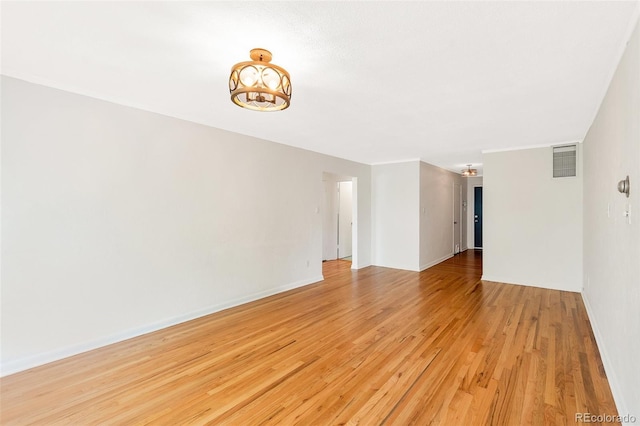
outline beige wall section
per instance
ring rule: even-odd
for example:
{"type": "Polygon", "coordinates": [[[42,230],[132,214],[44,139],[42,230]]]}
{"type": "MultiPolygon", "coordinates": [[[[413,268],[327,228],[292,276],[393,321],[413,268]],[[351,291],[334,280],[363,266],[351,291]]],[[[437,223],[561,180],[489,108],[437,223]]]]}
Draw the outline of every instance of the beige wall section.
{"type": "MultiPolygon", "coordinates": [[[[463,179],[460,175],[420,161],[420,270],[426,269],[454,255],[453,240],[453,221],[454,183],[461,185],[463,179]]],[[[462,235],[463,241],[466,236],[462,235]]]]}
{"type": "Polygon", "coordinates": [[[637,361],[640,350],[640,105],[640,29],[636,27],[597,115],[584,141],[584,298],[620,415],[631,414],[640,419],[640,368],[637,361]],[[617,191],[617,182],[628,175],[630,176],[631,188],[629,199],[617,191]],[[630,223],[623,213],[631,209],[630,223]]]}
{"type": "MultiPolygon", "coordinates": [[[[502,282],[572,291],[582,291],[582,174],[578,164],[578,177],[552,179],[552,147],[483,154],[483,279],[502,282]]],[[[578,146],[578,159],[582,151],[578,146]]]]}
{"type": "Polygon", "coordinates": [[[474,243],[475,234],[474,221],[474,204],[475,200],[474,191],[474,187],[483,187],[483,178],[478,176],[474,177],[464,178],[467,183],[467,205],[466,217],[467,229],[467,248],[474,248],[475,244],[474,243]]]}
{"type": "Polygon", "coordinates": [[[2,77],[2,283],[1,316],[2,374],[6,374],[159,328],[280,291],[321,280],[323,171],[357,177],[357,242],[359,266],[371,264],[371,167],[54,89],[2,77]]]}
{"type": "Polygon", "coordinates": [[[378,165],[372,166],[372,214],[373,228],[372,232],[373,244],[373,257],[375,265],[415,271],[419,270],[419,206],[420,164],[419,160],[407,162],[378,165]]]}

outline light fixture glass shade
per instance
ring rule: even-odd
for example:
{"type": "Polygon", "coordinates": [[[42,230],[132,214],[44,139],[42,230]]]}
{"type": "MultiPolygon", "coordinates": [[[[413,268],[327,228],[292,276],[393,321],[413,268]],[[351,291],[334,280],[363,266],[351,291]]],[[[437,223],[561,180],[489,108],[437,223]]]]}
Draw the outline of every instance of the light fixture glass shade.
{"type": "Polygon", "coordinates": [[[290,75],[285,69],[270,63],[272,56],[270,52],[264,49],[255,48],[250,51],[251,61],[238,63],[232,67],[229,84],[231,99],[237,106],[258,111],[277,111],[289,108],[291,96],[291,86],[290,75]]]}
{"type": "Polygon", "coordinates": [[[460,174],[464,177],[472,177],[477,175],[477,169],[471,169],[471,164],[467,164],[467,169],[463,169],[460,174]]]}

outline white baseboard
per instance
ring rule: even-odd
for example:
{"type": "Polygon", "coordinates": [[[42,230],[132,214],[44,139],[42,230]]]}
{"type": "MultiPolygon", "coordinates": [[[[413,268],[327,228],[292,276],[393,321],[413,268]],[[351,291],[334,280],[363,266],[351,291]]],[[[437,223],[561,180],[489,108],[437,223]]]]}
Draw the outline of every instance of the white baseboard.
{"type": "MultiPolygon", "coordinates": [[[[636,415],[630,411],[624,402],[620,388],[620,385],[614,370],[613,365],[606,349],[602,335],[598,327],[593,310],[587,297],[583,291],[581,294],[587,313],[600,355],[619,415],[623,416],[631,414],[636,415]]],[[[532,286],[527,284],[508,282],[510,281],[492,277],[488,277],[483,275],[481,280],[517,285],[532,286]]],[[[576,290],[558,289],[557,290],[577,292],[576,290]]],[[[631,423],[622,423],[625,425],[631,425],[631,423]]],[[[536,287],[547,288],[549,287],[536,286],[536,287]]]]}
{"type": "MultiPolygon", "coordinates": [[[[588,299],[583,291],[582,293],[582,297],[596,342],[605,371],[613,396],[619,416],[624,416],[628,414],[639,415],[629,411],[624,402],[620,388],[619,382],[616,375],[610,358],[606,349],[602,335],[599,330],[594,314],[588,299]]],[[[631,425],[631,423],[622,423],[626,425],[631,425]]]]}
{"type": "Polygon", "coordinates": [[[573,288],[551,285],[547,283],[537,283],[533,284],[524,282],[519,282],[518,280],[514,280],[508,277],[501,277],[482,275],[481,280],[501,283],[514,285],[518,285],[530,287],[534,287],[547,289],[564,291],[571,292],[580,293],[580,288],[573,288]]]}
{"type": "Polygon", "coordinates": [[[455,254],[451,253],[438,259],[427,263],[422,265],[420,265],[420,271],[423,271],[444,261],[449,259],[453,257],[454,255],[455,254]]]}
{"type": "Polygon", "coordinates": [[[374,266],[393,269],[403,270],[407,271],[420,272],[420,270],[413,266],[405,265],[391,264],[379,263],[375,263],[375,262],[369,266],[374,266]]]}
{"type": "Polygon", "coordinates": [[[65,358],[102,347],[146,334],[217,312],[300,287],[324,280],[323,276],[317,276],[309,279],[302,280],[218,304],[182,315],[173,317],[144,326],[131,329],[105,337],[74,345],[5,362],[0,365],[0,377],[2,377],[65,358]]]}

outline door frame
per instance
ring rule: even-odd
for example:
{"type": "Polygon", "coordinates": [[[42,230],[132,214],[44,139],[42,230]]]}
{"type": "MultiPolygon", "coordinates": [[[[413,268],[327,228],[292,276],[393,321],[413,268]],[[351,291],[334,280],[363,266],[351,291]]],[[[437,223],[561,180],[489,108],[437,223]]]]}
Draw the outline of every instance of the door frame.
{"type": "Polygon", "coordinates": [[[463,205],[463,197],[462,191],[463,185],[454,181],[453,186],[453,194],[452,227],[452,240],[453,242],[452,247],[452,251],[454,255],[459,254],[462,250],[462,243],[463,237],[462,233],[463,205]],[[456,241],[456,229],[457,227],[459,240],[456,241]],[[458,209],[458,216],[456,219],[456,206],[458,209]],[[456,243],[458,245],[458,249],[456,252],[456,243]],[[458,200],[456,200],[456,196],[459,196],[458,200]],[[456,192],[456,187],[458,189],[456,192]]]}
{"type": "MultiPolygon", "coordinates": [[[[359,269],[358,225],[359,227],[358,212],[358,177],[343,175],[333,172],[323,171],[321,175],[321,182],[324,188],[324,182],[329,181],[335,183],[347,181],[352,181],[352,230],[351,234],[352,242],[352,262],[351,269],[359,269]]],[[[320,262],[324,261],[324,256],[325,232],[328,232],[325,228],[325,217],[328,215],[333,215],[333,211],[329,211],[329,206],[326,205],[326,197],[323,193],[322,202],[322,215],[320,219],[321,225],[321,252],[320,262]]],[[[332,185],[335,189],[337,192],[337,185],[332,185]]],[[[330,232],[337,231],[334,227],[330,232]]]]}
{"type": "Polygon", "coordinates": [[[482,190],[482,204],[480,217],[481,223],[480,222],[481,235],[480,239],[483,240],[483,212],[484,196],[483,185],[473,185],[473,211],[472,215],[473,223],[473,243],[474,249],[482,249],[483,247],[482,245],[478,246],[476,244],[476,230],[475,221],[476,193],[476,189],[479,188],[482,190]]]}
{"type": "MultiPolygon", "coordinates": [[[[344,257],[349,257],[353,258],[353,180],[341,180],[337,182],[338,197],[337,198],[338,201],[337,210],[337,260],[346,258],[344,257]],[[352,207],[351,210],[351,218],[349,228],[350,226],[349,232],[342,235],[349,235],[351,249],[350,251],[351,253],[346,256],[340,252],[342,244],[340,239],[341,231],[341,216],[343,195],[342,185],[347,183],[351,183],[351,192],[350,203],[352,207]]],[[[344,252],[344,246],[343,249],[344,252]]]]}

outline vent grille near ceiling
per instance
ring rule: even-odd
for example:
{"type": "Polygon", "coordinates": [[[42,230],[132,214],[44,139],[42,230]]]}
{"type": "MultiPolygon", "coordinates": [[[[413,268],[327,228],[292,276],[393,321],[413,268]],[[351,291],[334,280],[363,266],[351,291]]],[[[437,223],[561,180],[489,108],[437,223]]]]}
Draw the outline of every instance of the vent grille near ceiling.
{"type": "Polygon", "coordinates": [[[576,149],[576,145],[571,145],[567,146],[563,146],[553,147],[553,178],[570,177],[576,177],[576,165],[577,161],[576,149]]]}

